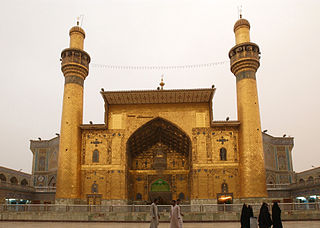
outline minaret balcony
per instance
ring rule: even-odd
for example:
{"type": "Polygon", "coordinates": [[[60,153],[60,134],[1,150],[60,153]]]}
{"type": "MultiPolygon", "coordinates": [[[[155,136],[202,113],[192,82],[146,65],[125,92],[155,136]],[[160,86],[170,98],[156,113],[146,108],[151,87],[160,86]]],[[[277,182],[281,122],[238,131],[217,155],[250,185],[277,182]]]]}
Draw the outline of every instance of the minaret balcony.
{"type": "Polygon", "coordinates": [[[260,51],[258,45],[254,43],[250,42],[245,42],[247,43],[242,43],[234,46],[229,52],[230,64],[232,73],[236,75],[239,72],[247,70],[252,70],[256,72],[260,65],[260,51]]]}
{"type": "Polygon", "coordinates": [[[85,79],[85,78],[88,74],[89,70],[90,57],[88,53],[82,50],[73,48],[67,48],[62,51],[61,56],[61,69],[64,74],[64,76],[75,75],[79,75],[85,79]]]}

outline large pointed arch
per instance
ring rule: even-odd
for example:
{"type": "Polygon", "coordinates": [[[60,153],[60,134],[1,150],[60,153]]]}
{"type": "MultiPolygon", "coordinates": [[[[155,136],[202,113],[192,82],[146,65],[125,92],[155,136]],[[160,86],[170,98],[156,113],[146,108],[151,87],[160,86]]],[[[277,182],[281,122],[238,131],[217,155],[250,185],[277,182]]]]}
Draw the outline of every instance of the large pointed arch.
{"type": "Polygon", "coordinates": [[[164,204],[170,203],[172,199],[177,197],[176,191],[184,192],[189,199],[190,191],[189,177],[190,169],[191,149],[192,147],[190,137],[181,129],[173,123],[163,118],[157,117],[144,124],[135,131],[127,140],[127,145],[128,185],[128,199],[133,200],[144,200],[151,201],[155,198],[160,198],[164,204]],[[178,188],[176,182],[180,182],[178,188]],[[137,197],[138,192],[141,196],[137,197]]]}
{"type": "Polygon", "coordinates": [[[127,151],[130,155],[128,156],[134,156],[142,152],[147,150],[158,142],[161,142],[170,148],[185,154],[188,157],[190,152],[191,141],[188,135],[182,130],[177,126],[171,122],[160,117],[158,117],[146,123],[136,130],[129,138],[127,142],[127,151]]]}

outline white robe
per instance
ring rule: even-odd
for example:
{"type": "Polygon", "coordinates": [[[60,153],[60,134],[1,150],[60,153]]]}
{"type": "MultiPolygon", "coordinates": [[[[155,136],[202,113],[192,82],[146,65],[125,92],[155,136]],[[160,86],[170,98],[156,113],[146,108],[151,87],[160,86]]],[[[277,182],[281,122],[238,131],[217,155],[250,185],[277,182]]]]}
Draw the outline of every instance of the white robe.
{"type": "Polygon", "coordinates": [[[150,212],[151,218],[150,228],[157,228],[159,224],[159,214],[157,206],[155,203],[152,203],[150,208],[150,212]]]}
{"type": "Polygon", "coordinates": [[[170,215],[171,215],[170,224],[170,228],[182,228],[182,224],[183,224],[182,218],[180,210],[180,206],[179,205],[175,205],[171,210],[170,215]]]}

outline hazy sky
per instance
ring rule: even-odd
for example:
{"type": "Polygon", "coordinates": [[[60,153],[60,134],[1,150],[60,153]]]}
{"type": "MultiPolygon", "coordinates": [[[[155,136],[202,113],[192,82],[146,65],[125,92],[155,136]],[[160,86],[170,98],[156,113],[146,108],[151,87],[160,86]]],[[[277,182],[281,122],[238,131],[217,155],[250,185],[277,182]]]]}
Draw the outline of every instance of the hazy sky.
{"type": "MultiPolygon", "coordinates": [[[[32,154],[29,148],[29,139],[49,139],[59,132],[61,115],[64,79],[60,69],[60,52],[69,45],[69,29],[75,25],[77,16],[84,15],[82,26],[86,32],[85,49],[90,55],[93,63],[111,65],[137,65],[141,66],[158,65],[184,65],[228,61],[228,52],[234,45],[233,26],[238,17],[237,6],[243,4],[243,17],[251,22],[251,40],[259,45],[261,50],[261,65],[257,73],[257,79],[262,125],[262,129],[268,129],[268,133],[274,136],[290,135],[296,139],[293,154],[294,171],[299,171],[320,165],[319,135],[320,97],[319,87],[320,81],[319,68],[320,0],[244,1],[228,0],[221,1],[209,0],[119,0],[87,1],[12,0],[0,2],[0,65],[1,69],[0,96],[1,116],[0,120],[1,166],[31,172],[32,162],[32,154]]],[[[214,84],[217,89],[213,101],[214,120],[223,120],[228,116],[232,119],[236,119],[236,81],[227,64],[212,67],[177,70],[116,70],[91,66],[89,75],[85,81],[84,108],[84,122],[102,123],[104,111],[103,100],[99,92],[102,87],[107,90],[155,89],[160,81],[161,75],[164,74],[165,88],[207,88],[214,84]]]]}

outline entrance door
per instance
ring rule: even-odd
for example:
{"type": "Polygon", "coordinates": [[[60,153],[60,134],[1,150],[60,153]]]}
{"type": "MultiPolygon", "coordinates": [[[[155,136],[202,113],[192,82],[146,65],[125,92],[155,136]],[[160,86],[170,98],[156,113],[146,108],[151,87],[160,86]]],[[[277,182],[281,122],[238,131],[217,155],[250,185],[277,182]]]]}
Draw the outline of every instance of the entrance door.
{"type": "Polygon", "coordinates": [[[162,179],[158,179],[151,184],[151,188],[149,194],[150,200],[152,201],[157,198],[158,200],[159,198],[159,204],[165,205],[170,203],[172,199],[172,194],[170,190],[170,185],[166,181],[162,179]]]}

